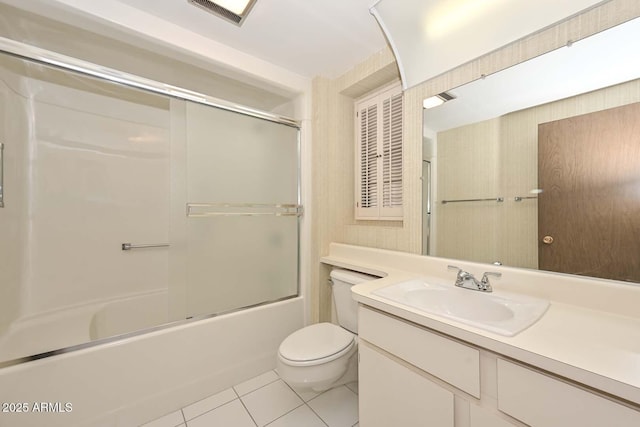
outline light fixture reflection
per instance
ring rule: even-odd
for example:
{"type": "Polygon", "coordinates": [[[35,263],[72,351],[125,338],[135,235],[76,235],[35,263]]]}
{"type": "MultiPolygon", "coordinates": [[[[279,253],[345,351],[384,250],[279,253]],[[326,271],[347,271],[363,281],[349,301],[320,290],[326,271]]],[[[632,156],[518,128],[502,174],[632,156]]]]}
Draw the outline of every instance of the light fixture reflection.
{"type": "Polygon", "coordinates": [[[449,93],[444,92],[437,95],[427,98],[423,100],[423,108],[428,109],[436,107],[441,105],[448,101],[455,99],[455,97],[449,93]]]}
{"type": "Polygon", "coordinates": [[[424,99],[423,104],[423,108],[428,109],[436,107],[443,104],[445,102],[444,99],[443,99],[436,95],[428,98],[424,99]]]}

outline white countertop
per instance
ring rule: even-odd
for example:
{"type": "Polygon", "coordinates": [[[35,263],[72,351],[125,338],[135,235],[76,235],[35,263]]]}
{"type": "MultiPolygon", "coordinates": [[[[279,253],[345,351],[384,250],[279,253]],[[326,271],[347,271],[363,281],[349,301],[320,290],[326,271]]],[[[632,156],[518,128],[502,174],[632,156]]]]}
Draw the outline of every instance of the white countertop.
{"type": "Polygon", "coordinates": [[[461,267],[478,275],[488,269],[502,272],[503,278],[491,282],[495,288],[544,298],[550,300],[550,307],[536,323],[513,337],[503,336],[409,307],[372,294],[377,289],[410,279],[431,277],[441,283],[447,279],[453,287],[455,274],[446,272],[446,266],[454,261],[390,251],[332,243],[329,256],[323,257],[322,263],[385,276],[379,279],[352,287],[354,299],[361,303],[505,356],[512,358],[640,405],[640,286],[557,274],[455,261],[461,267]]]}

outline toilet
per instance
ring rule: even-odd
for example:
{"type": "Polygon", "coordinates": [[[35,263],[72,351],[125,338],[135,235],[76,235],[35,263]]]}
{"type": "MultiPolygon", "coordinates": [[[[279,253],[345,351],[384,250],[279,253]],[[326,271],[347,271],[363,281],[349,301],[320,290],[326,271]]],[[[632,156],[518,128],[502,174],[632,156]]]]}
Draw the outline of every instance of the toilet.
{"type": "Polygon", "coordinates": [[[311,389],[318,392],[357,380],[357,302],[351,297],[351,286],[360,283],[376,279],[378,277],[343,269],[333,269],[330,274],[337,317],[340,326],[327,322],[310,325],[292,333],[280,345],[277,358],[277,371],[281,378],[295,388],[302,389],[311,389]]]}

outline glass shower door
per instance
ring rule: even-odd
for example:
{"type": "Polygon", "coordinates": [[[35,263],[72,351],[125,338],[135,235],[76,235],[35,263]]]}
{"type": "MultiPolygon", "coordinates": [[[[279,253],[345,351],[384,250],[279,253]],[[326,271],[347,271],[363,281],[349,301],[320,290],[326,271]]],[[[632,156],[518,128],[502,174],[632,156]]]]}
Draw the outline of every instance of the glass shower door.
{"type": "Polygon", "coordinates": [[[199,318],[298,296],[299,198],[299,130],[295,121],[233,104],[221,100],[7,40],[0,40],[0,368],[27,361],[32,357],[77,349],[191,318],[199,318]]]}
{"type": "Polygon", "coordinates": [[[186,241],[182,249],[186,252],[186,291],[184,297],[186,318],[221,313],[298,295],[298,240],[299,228],[298,129],[289,126],[219,109],[187,103],[185,120],[186,146],[186,241]]]}

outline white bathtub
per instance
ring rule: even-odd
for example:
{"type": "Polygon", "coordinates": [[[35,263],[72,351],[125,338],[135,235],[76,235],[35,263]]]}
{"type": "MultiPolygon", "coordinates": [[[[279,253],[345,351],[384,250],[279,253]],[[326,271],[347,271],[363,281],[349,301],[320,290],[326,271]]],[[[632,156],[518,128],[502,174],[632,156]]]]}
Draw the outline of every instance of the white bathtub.
{"type": "Polygon", "coordinates": [[[103,305],[98,311],[94,313],[89,324],[89,335],[92,340],[100,339],[123,334],[144,329],[163,324],[168,322],[168,295],[167,291],[159,291],[142,295],[116,300],[103,305]]]}
{"type": "MultiPolygon", "coordinates": [[[[0,369],[0,402],[71,402],[73,411],[64,413],[0,414],[0,426],[25,427],[46,425],[52,427],[60,426],[113,427],[140,425],[144,422],[161,416],[275,367],[278,346],[286,336],[303,326],[304,313],[303,299],[299,297],[203,320],[191,322],[79,350],[0,369]]],[[[94,312],[86,317],[85,332],[94,315],[96,332],[102,329],[101,322],[112,318],[115,313],[127,312],[127,304],[117,304],[94,312]]]]}
{"type": "Polygon", "coordinates": [[[159,290],[111,300],[86,304],[24,317],[13,322],[0,337],[0,361],[6,361],[70,347],[90,341],[139,330],[166,323],[168,319],[167,300],[167,290],[159,290]]]}

